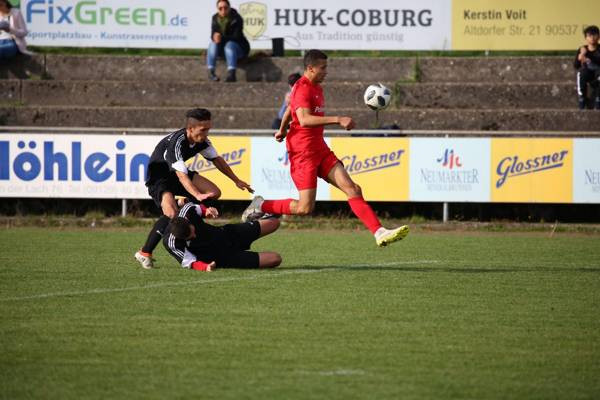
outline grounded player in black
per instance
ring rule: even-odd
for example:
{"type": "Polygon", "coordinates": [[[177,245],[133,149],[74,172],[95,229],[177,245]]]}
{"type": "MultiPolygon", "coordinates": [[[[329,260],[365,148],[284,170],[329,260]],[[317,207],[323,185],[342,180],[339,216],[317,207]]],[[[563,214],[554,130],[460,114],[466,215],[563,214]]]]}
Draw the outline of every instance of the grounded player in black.
{"type": "Polygon", "coordinates": [[[156,205],[162,209],[163,215],[155,224],[141,250],[135,253],[135,257],[146,270],[153,267],[152,252],[160,241],[170,218],[175,216],[179,208],[176,201],[175,196],[182,196],[200,202],[208,200],[215,200],[220,197],[221,191],[213,182],[201,176],[197,172],[188,170],[185,161],[199,154],[214,164],[216,168],[233,181],[238,188],[254,193],[252,189],[246,182],[239,179],[229,166],[212,145],[207,135],[211,127],[211,114],[207,109],[198,108],[187,111],[186,116],[186,127],[172,133],[161,140],[156,147],[152,154],[149,162],[146,183],[149,193],[156,205]]]}
{"type": "Polygon", "coordinates": [[[214,226],[204,222],[204,217],[215,218],[219,215],[215,208],[188,203],[180,209],[177,217],[173,218],[168,226],[163,239],[164,246],[175,259],[185,268],[208,271],[216,267],[223,268],[272,268],[281,265],[281,256],[275,252],[255,252],[249,251],[251,244],[256,240],[277,230],[280,224],[278,219],[264,219],[251,222],[214,226]]]}

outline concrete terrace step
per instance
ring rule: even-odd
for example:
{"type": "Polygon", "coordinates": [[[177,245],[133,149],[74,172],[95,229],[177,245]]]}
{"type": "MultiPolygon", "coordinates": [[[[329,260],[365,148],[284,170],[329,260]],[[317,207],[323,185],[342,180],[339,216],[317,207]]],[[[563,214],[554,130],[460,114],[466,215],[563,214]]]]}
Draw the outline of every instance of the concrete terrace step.
{"type": "MultiPolygon", "coordinates": [[[[380,114],[380,122],[385,125],[395,123],[402,129],[433,130],[526,130],[556,132],[565,131],[589,131],[591,127],[600,126],[600,111],[594,110],[581,111],[577,110],[544,109],[528,110],[495,110],[467,109],[459,110],[413,109],[406,109],[385,111],[380,114]]],[[[125,127],[136,128],[169,128],[181,126],[186,108],[174,107],[149,108],[145,107],[26,107],[2,106],[0,110],[0,125],[47,126],[125,127]]],[[[275,110],[263,108],[213,108],[213,128],[238,129],[269,128],[275,115],[275,110]]],[[[373,128],[375,124],[375,113],[366,109],[330,109],[329,115],[351,115],[356,120],[358,128],[373,128]]]]}
{"type": "MultiPolygon", "coordinates": [[[[118,81],[73,81],[5,80],[0,82],[0,91],[7,94],[0,102],[6,104],[69,106],[107,106],[190,107],[200,105],[208,108],[221,107],[248,107],[279,108],[288,84],[261,82],[226,84],[208,82],[118,81]]],[[[576,91],[573,83],[436,83],[396,84],[383,82],[395,92],[392,108],[414,107],[425,108],[456,108],[509,109],[562,108],[571,109],[576,107],[576,91]]],[[[363,108],[363,93],[369,83],[357,82],[329,82],[324,85],[327,107],[346,108],[363,108]]]]}
{"type": "MultiPolygon", "coordinates": [[[[182,107],[203,106],[207,108],[222,107],[258,107],[278,109],[288,88],[287,82],[255,82],[228,84],[208,82],[199,82],[129,81],[125,82],[113,81],[28,81],[6,80],[0,82],[0,89],[11,94],[6,99],[0,99],[0,103],[18,101],[25,105],[84,106],[117,106],[182,107]]],[[[368,83],[349,83],[331,82],[325,86],[325,93],[328,103],[340,107],[364,107],[362,96],[368,83]]],[[[387,83],[392,90],[393,83],[387,83]]]]}
{"type": "MultiPolygon", "coordinates": [[[[328,81],[362,81],[366,82],[389,81],[413,81],[418,77],[421,82],[563,82],[572,81],[575,75],[571,57],[409,57],[351,57],[345,58],[331,57],[328,81]]],[[[30,57],[19,57],[16,61],[0,66],[0,79],[14,78],[23,79],[39,76],[60,80],[122,80],[203,81],[207,80],[204,56],[117,56],[61,55],[49,54],[30,57]]],[[[299,57],[276,58],[256,56],[241,63],[237,79],[244,82],[264,81],[273,82],[285,81],[290,73],[303,70],[302,61],[299,57]]],[[[219,62],[218,74],[225,75],[223,62],[219,62]]]]}
{"type": "Polygon", "coordinates": [[[563,82],[570,81],[575,82],[576,73],[573,66],[574,57],[536,57],[450,57],[420,58],[418,66],[419,72],[419,81],[424,82],[483,82],[487,83],[494,82],[563,82]]]}
{"type": "MultiPolygon", "coordinates": [[[[174,81],[207,81],[207,73],[204,56],[193,57],[185,56],[174,57],[158,56],[96,56],[50,55],[36,56],[28,61],[19,60],[22,69],[40,71],[39,64],[47,79],[66,80],[111,80],[128,81],[135,80],[146,81],[151,80],[174,81]]],[[[414,80],[416,62],[415,58],[331,58],[330,67],[336,73],[329,76],[330,81],[353,81],[357,80],[380,81],[414,80]]],[[[290,73],[303,71],[302,59],[298,57],[275,58],[269,57],[253,57],[240,63],[237,75],[239,81],[246,82],[266,81],[271,82],[285,82],[290,73]]],[[[16,65],[0,67],[0,78],[15,78],[24,79],[24,76],[16,76],[14,71],[19,69],[16,65]]],[[[224,62],[219,62],[217,72],[220,76],[225,77],[226,69],[224,62]]]]}
{"type": "Polygon", "coordinates": [[[542,83],[538,82],[530,83],[495,83],[439,83],[397,84],[395,92],[395,108],[407,107],[453,109],[577,109],[577,95],[575,83],[542,83]]]}

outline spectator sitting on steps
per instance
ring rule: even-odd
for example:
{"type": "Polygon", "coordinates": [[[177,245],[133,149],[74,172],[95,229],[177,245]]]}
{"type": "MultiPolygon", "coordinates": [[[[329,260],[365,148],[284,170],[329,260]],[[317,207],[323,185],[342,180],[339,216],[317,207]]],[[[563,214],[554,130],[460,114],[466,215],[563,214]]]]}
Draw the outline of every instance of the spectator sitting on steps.
{"type": "Polygon", "coordinates": [[[598,27],[592,25],[584,29],[584,35],[586,44],[579,48],[574,64],[575,69],[577,69],[577,81],[578,101],[579,109],[583,110],[586,109],[588,97],[587,95],[588,91],[587,84],[596,90],[595,97],[595,108],[600,111],[600,50],[599,45],[600,31],[598,27]]]}
{"type": "Polygon", "coordinates": [[[28,33],[25,22],[19,8],[14,8],[8,0],[0,0],[0,62],[14,58],[19,52],[23,54],[33,54],[27,50],[25,37],[28,33]]]}
{"type": "Polygon", "coordinates": [[[236,70],[238,60],[247,57],[250,50],[250,45],[243,33],[243,19],[235,9],[231,8],[228,0],[217,0],[217,6],[218,12],[214,14],[212,18],[211,39],[207,52],[207,63],[209,80],[214,81],[219,81],[219,77],[215,74],[216,62],[218,56],[225,57],[227,65],[227,73],[226,82],[236,82],[236,70]]]}

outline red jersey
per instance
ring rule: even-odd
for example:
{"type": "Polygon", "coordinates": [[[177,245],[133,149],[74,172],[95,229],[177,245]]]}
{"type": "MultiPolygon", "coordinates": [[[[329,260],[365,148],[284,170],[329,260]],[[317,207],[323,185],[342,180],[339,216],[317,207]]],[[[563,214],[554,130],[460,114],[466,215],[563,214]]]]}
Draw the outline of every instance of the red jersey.
{"type": "Polygon", "coordinates": [[[318,152],[329,149],[325,142],[323,134],[324,126],[310,127],[302,127],[299,122],[296,112],[297,108],[306,108],[310,110],[310,114],[317,116],[324,116],[324,99],[322,87],[318,84],[314,84],[303,75],[296,83],[292,89],[290,96],[290,104],[292,115],[292,119],[286,140],[287,148],[290,153],[297,153],[306,151],[313,152],[318,152]]]}

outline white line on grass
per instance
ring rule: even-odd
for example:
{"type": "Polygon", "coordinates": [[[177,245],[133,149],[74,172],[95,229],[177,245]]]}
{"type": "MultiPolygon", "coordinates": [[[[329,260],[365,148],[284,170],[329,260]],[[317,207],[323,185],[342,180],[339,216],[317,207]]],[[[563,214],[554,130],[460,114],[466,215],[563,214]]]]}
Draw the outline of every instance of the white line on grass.
{"type": "Polygon", "coordinates": [[[313,273],[322,272],[327,270],[311,269],[300,269],[291,271],[284,271],[277,273],[256,274],[250,276],[234,278],[225,278],[206,280],[201,280],[181,282],[169,282],[145,285],[120,288],[102,288],[78,291],[48,293],[29,296],[17,297],[0,299],[0,301],[13,301],[57,297],[72,296],[94,294],[101,294],[140,290],[157,288],[161,287],[208,284],[238,281],[244,281],[267,277],[278,277],[290,275],[313,273]]]}
{"type": "MultiPolygon", "coordinates": [[[[102,288],[76,291],[48,293],[28,296],[7,298],[0,298],[0,302],[12,301],[29,300],[58,297],[98,294],[114,293],[163,287],[176,286],[195,285],[241,281],[255,280],[261,278],[267,278],[282,277],[290,275],[304,274],[335,271],[342,271],[343,267],[336,267],[332,268],[298,269],[273,273],[266,273],[256,274],[244,277],[228,278],[222,278],[181,282],[168,282],[139,286],[135,286],[119,288],[102,288]]],[[[372,264],[362,264],[348,265],[347,267],[353,268],[368,267],[387,267],[396,265],[425,264],[437,263],[439,261],[433,260],[424,260],[420,261],[401,261],[372,264]]]]}

